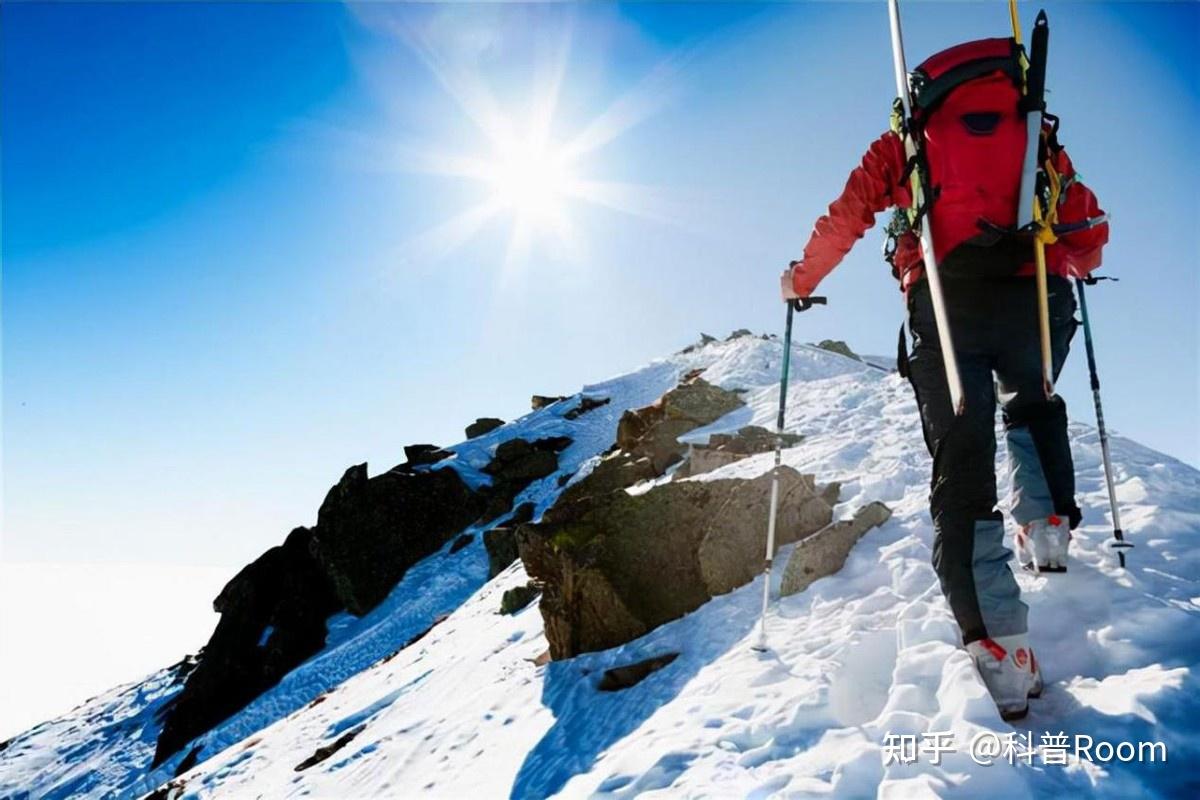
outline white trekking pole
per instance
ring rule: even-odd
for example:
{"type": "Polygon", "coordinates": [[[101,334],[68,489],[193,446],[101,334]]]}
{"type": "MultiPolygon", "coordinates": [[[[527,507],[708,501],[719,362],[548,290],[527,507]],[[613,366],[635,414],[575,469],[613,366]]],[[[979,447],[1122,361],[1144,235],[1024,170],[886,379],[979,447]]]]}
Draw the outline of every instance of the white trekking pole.
{"type": "Polygon", "coordinates": [[[760,652],[766,651],[766,619],[770,596],[771,571],[775,549],[776,524],[779,494],[779,470],[781,466],[791,349],[793,316],[794,311],[804,311],[815,305],[824,305],[828,300],[824,297],[810,297],[788,300],[783,351],[778,412],[777,418],[775,454],[771,488],[764,573],[763,596],[758,639],[753,649],[760,652]]]}
{"type": "MultiPolygon", "coordinates": [[[[956,415],[962,414],[965,409],[964,395],[956,358],[934,247],[928,210],[920,229],[920,242],[923,262],[930,292],[952,406],[956,415]]],[[[888,0],[894,65],[897,89],[902,108],[902,128],[906,157],[910,161],[917,156],[918,146],[911,128],[911,99],[900,24],[898,0],[888,0]]],[[[916,210],[928,202],[924,171],[919,165],[913,172],[913,203],[916,210]]]]}

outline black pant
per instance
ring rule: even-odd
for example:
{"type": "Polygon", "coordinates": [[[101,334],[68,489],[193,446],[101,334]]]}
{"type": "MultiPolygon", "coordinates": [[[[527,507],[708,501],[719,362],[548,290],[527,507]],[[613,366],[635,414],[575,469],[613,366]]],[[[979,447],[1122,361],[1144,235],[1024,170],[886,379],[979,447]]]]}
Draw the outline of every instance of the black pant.
{"type": "MultiPolygon", "coordinates": [[[[1035,280],[1023,277],[1000,278],[944,280],[944,290],[965,398],[965,412],[957,417],[951,404],[928,286],[923,280],[910,291],[908,302],[912,347],[907,370],[917,396],[926,443],[934,461],[930,505],[936,533],[933,560],[943,590],[967,642],[980,638],[1026,632],[1025,607],[1007,563],[1011,554],[1003,547],[1003,517],[997,512],[995,414],[998,399],[1003,413],[1014,485],[1014,515],[1022,525],[1041,515],[1060,514],[1076,526],[1080,515],[1074,500],[1074,471],[1069,445],[1065,404],[1058,396],[1044,397],[1035,280]]],[[[1060,372],[1075,328],[1073,291],[1066,278],[1048,278],[1054,376],[1060,372]]]]}

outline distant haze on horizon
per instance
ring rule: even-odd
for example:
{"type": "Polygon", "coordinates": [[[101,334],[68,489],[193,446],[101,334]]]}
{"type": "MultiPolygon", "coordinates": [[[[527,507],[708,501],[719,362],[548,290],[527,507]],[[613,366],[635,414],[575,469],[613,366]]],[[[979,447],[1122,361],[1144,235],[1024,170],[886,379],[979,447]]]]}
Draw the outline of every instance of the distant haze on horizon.
{"type": "MultiPolygon", "coordinates": [[[[528,411],[530,394],[567,394],[713,334],[780,331],[777,273],[802,249],[813,224],[887,122],[894,84],[883,3],[549,5],[121,4],[4,4],[0,62],[3,178],[3,560],[12,561],[141,561],[239,566],[314,518],[321,499],[348,465],[368,461],[373,475],[401,462],[405,443],[456,443],[476,416],[515,418],[528,411]]],[[[1196,466],[1200,463],[1200,249],[1197,241],[1200,3],[1045,3],[1052,29],[1048,83],[1063,142],[1114,223],[1103,272],[1122,279],[1090,292],[1107,418],[1113,430],[1196,466]]],[[[899,292],[880,256],[883,219],[821,287],[831,304],[796,320],[798,339],[844,339],[860,352],[890,355],[903,314],[899,292]]],[[[904,3],[909,66],[954,42],[1009,33],[1004,4],[904,3]]],[[[1059,387],[1075,421],[1094,422],[1081,333],[1059,387]]],[[[1026,27],[1040,5],[1020,4],[1026,27]]]]}

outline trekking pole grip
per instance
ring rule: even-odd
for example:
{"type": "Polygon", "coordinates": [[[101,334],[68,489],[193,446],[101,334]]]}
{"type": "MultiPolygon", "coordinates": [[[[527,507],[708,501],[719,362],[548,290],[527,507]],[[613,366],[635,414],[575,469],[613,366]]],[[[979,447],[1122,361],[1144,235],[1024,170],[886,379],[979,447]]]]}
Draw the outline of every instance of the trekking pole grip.
{"type": "Polygon", "coordinates": [[[795,298],[790,301],[791,306],[795,311],[800,312],[806,311],[815,305],[827,305],[827,298],[823,296],[811,296],[802,298],[795,298]]]}

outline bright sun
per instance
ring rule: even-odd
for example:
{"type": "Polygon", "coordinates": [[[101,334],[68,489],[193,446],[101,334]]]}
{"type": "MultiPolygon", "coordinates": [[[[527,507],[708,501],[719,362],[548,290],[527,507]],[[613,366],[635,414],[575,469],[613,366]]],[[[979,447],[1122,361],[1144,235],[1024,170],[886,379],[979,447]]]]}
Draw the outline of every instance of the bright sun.
{"type": "Polygon", "coordinates": [[[481,200],[410,240],[409,251],[441,258],[468,241],[501,215],[511,219],[507,250],[501,265],[504,274],[521,268],[534,245],[542,242],[554,248],[554,255],[581,262],[585,244],[583,233],[572,217],[577,205],[590,205],[647,218],[665,219],[669,216],[648,186],[591,178],[597,165],[588,161],[596,153],[657,109],[666,96],[674,71],[669,62],[654,70],[577,129],[565,132],[555,113],[569,54],[569,36],[564,35],[547,63],[538,63],[526,103],[505,109],[491,92],[488,79],[478,68],[447,62],[417,37],[410,42],[486,142],[484,152],[454,154],[427,147],[401,148],[401,159],[410,170],[476,181],[483,191],[481,200]],[[560,140],[555,132],[568,134],[560,140]]]}
{"type": "Polygon", "coordinates": [[[510,142],[499,148],[487,171],[486,178],[494,193],[494,200],[526,223],[551,223],[562,214],[564,205],[574,190],[575,181],[563,152],[550,142],[528,139],[510,142]]]}

